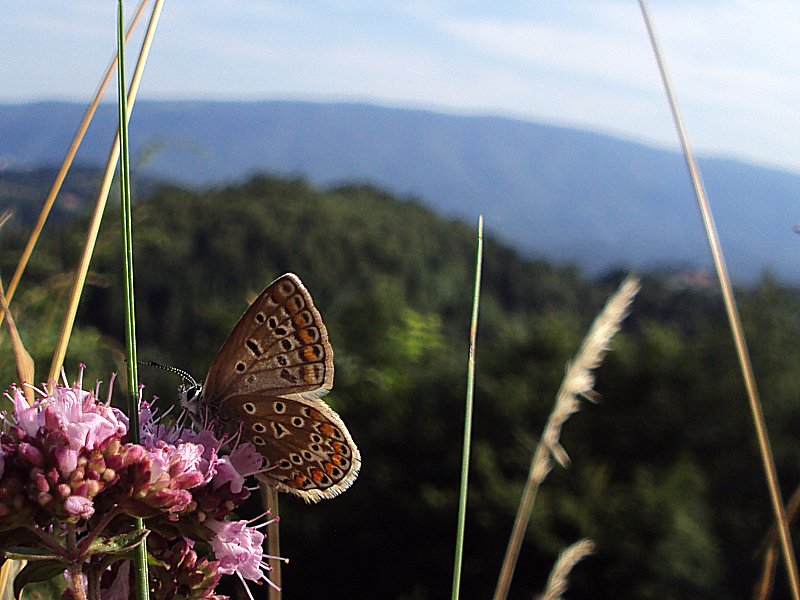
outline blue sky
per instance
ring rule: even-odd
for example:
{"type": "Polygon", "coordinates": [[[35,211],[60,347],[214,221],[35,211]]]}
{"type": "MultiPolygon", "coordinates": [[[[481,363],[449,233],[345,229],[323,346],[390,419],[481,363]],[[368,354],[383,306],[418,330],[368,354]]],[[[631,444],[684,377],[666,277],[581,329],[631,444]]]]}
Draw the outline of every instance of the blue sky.
{"type": "MultiPolygon", "coordinates": [[[[661,146],[676,147],[676,139],[636,0],[441,1],[333,0],[166,0],[163,16],[139,97],[151,99],[271,99],[354,100],[464,114],[496,114],[599,130],[661,146]]],[[[793,1],[650,0],[650,5],[695,150],[708,154],[731,156],[800,172],[800,3],[793,1]]],[[[114,47],[115,0],[38,0],[7,2],[0,23],[0,103],[48,99],[89,100],[114,47]]],[[[127,17],[139,2],[126,1],[127,17]]]]}

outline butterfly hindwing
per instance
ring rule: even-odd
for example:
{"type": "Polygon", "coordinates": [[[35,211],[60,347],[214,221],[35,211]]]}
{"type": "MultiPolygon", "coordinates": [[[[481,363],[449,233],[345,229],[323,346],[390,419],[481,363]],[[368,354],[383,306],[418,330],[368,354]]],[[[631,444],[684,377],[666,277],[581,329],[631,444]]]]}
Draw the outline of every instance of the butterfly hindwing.
{"type": "Polygon", "coordinates": [[[360,454],[341,418],[321,400],[296,397],[285,397],[244,394],[230,397],[220,406],[219,417],[224,426],[231,432],[240,431],[242,440],[252,442],[265,458],[265,469],[259,477],[278,490],[299,496],[310,503],[336,496],[348,488],[355,479],[360,468],[360,454]]]}
{"type": "Polygon", "coordinates": [[[333,384],[333,353],[325,326],[307,290],[294,274],[285,274],[274,281],[261,293],[242,316],[217,354],[203,386],[207,398],[212,405],[237,394],[265,394],[276,395],[298,394],[304,397],[320,397],[329,391],[333,384]]]}

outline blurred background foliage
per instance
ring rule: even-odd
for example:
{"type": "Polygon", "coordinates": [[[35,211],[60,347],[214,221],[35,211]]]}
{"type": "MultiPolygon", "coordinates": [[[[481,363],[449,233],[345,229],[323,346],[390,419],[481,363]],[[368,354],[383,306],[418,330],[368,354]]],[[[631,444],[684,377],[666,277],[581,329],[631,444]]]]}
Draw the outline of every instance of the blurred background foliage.
{"type": "MultiPolygon", "coordinates": [[[[286,598],[398,598],[419,600],[448,597],[452,574],[469,320],[476,239],[473,227],[434,215],[412,199],[397,199],[367,184],[317,190],[302,180],[257,176],[244,183],[199,191],[148,182],[134,213],[136,298],[140,358],[183,368],[199,379],[240,314],[264,286],[286,270],[297,273],[309,288],[327,323],[336,356],[336,383],[328,401],[342,415],[363,454],[363,472],[347,494],[314,507],[282,498],[281,551],[293,561],[283,570],[286,598]]],[[[715,289],[689,285],[672,273],[645,274],[641,294],[598,375],[599,404],[588,404],[567,424],[562,441],[574,462],[568,470],[554,470],[540,493],[512,587],[512,598],[528,598],[542,588],[559,549],[585,535],[597,541],[598,553],[576,567],[570,595],[582,598],[747,598],[760,572],[759,545],[772,520],[743,389],[721,303],[715,289]]],[[[624,273],[589,280],[576,268],[525,258],[489,235],[486,240],[477,357],[476,403],[463,584],[464,598],[491,596],[533,448],[548,415],[567,361],[574,355],[592,319],[624,273]]],[[[800,481],[797,440],[800,417],[800,293],[766,274],[756,285],[738,292],[786,497],[800,481]]],[[[12,306],[23,338],[36,361],[38,377],[45,377],[83,234],[92,176],[83,171],[71,189],[72,209],[48,228],[12,306]]],[[[119,215],[113,207],[107,214],[66,365],[72,377],[80,360],[88,365],[87,378],[107,381],[112,370],[122,374],[123,318],[119,215]]],[[[21,197],[36,196],[29,183],[0,191],[24,207],[0,233],[0,267],[4,281],[10,280],[34,212],[21,197]]],[[[170,374],[144,368],[139,371],[147,393],[171,403],[179,382],[170,374]]],[[[5,386],[16,379],[6,336],[0,343],[0,380],[5,386]]],[[[779,572],[777,598],[782,594],[783,574],[779,572]]]]}

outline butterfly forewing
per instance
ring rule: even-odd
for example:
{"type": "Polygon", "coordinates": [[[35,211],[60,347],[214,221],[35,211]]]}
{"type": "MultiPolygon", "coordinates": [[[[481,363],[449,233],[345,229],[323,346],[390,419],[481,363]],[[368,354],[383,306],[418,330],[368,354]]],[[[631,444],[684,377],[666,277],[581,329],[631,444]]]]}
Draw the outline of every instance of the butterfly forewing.
{"type": "Polygon", "coordinates": [[[305,397],[319,397],[328,392],[333,384],[333,353],[325,326],[307,290],[294,274],[285,274],[270,284],[251,305],[240,319],[214,359],[203,387],[207,401],[213,405],[233,395],[266,393],[272,395],[300,394],[305,397]]]}
{"type": "Polygon", "coordinates": [[[360,454],[341,418],[321,400],[296,397],[269,397],[245,394],[229,398],[220,411],[223,422],[227,420],[241,432],[242,439],[253,443],[266,459],[265,468],[260,477],[278,490],[294,494],[312,502],[336,496],[348,488],[357,476],[360,466],[360,454]]]}
{"type": "Polygon", "coordinates": [[[206,378],[198,404],[216,417],[226,431],[254,444],[266,459],[265,471],[259,477],[278,490],[295,494],[310,502],[333,497],[348,488],[356,477],[360,467],[360,454],[341,418],[319,398],[333,387],[333,353],[325,326],[307,290],[294,274],[285,274],[270,284],[244,313],[217,354],[206,378]]]}

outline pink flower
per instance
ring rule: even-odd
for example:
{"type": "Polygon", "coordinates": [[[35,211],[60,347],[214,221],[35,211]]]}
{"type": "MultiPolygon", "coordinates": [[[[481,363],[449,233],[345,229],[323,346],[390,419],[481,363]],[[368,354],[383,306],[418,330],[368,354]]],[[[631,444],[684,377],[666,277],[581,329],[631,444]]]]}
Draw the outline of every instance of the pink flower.
{"type": "Polygon", "coordinates": [[[188,509],[193,499],[189,490],[201,485],[210,477],[199,470],[204,449],[202,445],[189,443],[181,443],[176,446],[162,442],[157,442],[156,446],[145,450],[141,459],[134,466],[134,482],[133,498],[138,504],[139,508],[133,505],[134,514],[138,514],[142,504],[150,511],[154,509],[171,513],[180,513],[188,509]]]}
{"type": "Polygon", "coordinates": [[[173,445],[181,441],[195,441],[186,436],[193,433],[193,430],[183,428],[177,423],[170,426],[165,425],[161,422],[162,416],[156,416],[157,410],[149,402],[141,402],[139,411],[140,429],[140,437],[142,445],[149,447],[155,446],[158,442],[162,441],[173,445]]]}
{"type": "Polygon", "coordinates": [[[55,386],[44,411],[45,415],[45,422],[49,427],[56,426],[63,431],[69,441],[70,447],[77,450],[83,448],[94,450],[112,436],[123,436],[127,431],[127,420],[122,418],[119,410],[98,403],[93,393],[74,387],[70,388],[55,386]]]}
{"type": "Polygon", "coordinates": [[[88,519],[94,514],[94,507],[92,502],[90,499],[83,496],[71,495],[64,501],[64,509],[67,514],[88,519]]]}
{"type": "Polygon", "coordinates": [[[255,474],[261,470],[263,463],[263,456],[256,450],[255,446],[249,443],[242,443],[235,448],[226,456],[220,457],[217,466],[217,473],[213,480],[214,490],[229,482],[231,491],[236,494],[241,492],[246,477],[255,474]]]}
{"type": "Polygon", "coordinates": [[[213,551],[220,564],[219,569],[222,574],[238,574],[243,578],[255,581],[266,578],[262,571],[268,569],[267,565],[262,564],[263,554],[262,544],[265,536],[254,528],[247,526],[247,521],[212,521],[206,524],[216,534],[211,541],[213,551]]]}
{"type": "Polygon", "coordinates": [[[18,427],[30,436],[35,436],[41,427],[45,426],[44,416],[41,407],[41,401],[37,401],[34,405],[29,405],[23,392],[18,386],[12,386],[13,396],[6,393],[6,396],[12,401],[14,409],[14,418],[18,427]]]}

